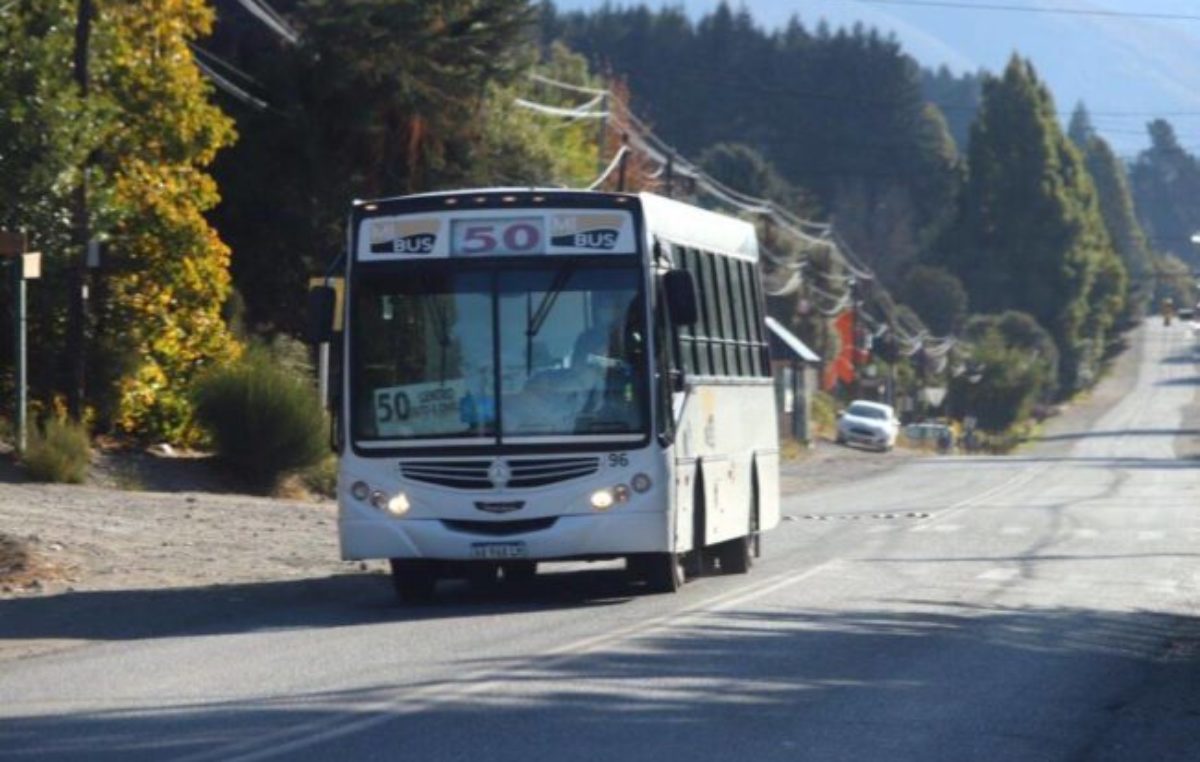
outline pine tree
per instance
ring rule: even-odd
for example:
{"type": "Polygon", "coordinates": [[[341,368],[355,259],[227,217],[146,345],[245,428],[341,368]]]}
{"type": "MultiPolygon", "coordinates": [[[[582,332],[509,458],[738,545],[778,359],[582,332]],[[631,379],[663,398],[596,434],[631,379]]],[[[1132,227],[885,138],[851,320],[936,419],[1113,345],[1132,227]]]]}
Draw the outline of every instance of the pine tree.
{"type": "MultiPolygon", "coordinates": [[[[1127,273],[1129,297],[1126,304],[1124,319],[1130,320],[1144,309],[1153,289],[1153,272],[1152,255],[1144,233],[1135,214],[1128,176],[1124,165],[1117,157],[1107,142],[1095,132],[1085,106],[1081,102],[1073,114],[1069,130],[1071,140],[1083,154],[1086,166],[1097,191],[1102,218],[1110,239],[1127,273]]],[[[1108,263],[1108,279],[1118,277],[1108,263]]]]}
{"type": "Polygon", "coordinates": [[[1052,333],[1060,351],[1059,386],[1066,393],[1089,378],[1106,340],[1105,330],[1120,289],[1120,266],[1112,267],[1114,256],[1100,214],[1095,191],[1081,156],[1057,125],[1052,97],[1029,62],[1014,56],[1001,77],[986,80],[980,116],[972,127],[969,155],[970,172],[955,225],[943,249],[944,261],[966,284],[974,311],[992,313],[1014,308],[1031,314],[1052,333]]]}
{"type": "Polygon", "coordinates": [[[1182,147],[1172,125],[1165,120],[1156,120],[1147,125],[1152,145],[1137,157],[1131,172],[1132,186],[1139,218],[1155,249],[1175,256],[1195,267],[1200,265],[1200,257],[1190,239],[1200,227],[1200,161],[1182,147]]]}

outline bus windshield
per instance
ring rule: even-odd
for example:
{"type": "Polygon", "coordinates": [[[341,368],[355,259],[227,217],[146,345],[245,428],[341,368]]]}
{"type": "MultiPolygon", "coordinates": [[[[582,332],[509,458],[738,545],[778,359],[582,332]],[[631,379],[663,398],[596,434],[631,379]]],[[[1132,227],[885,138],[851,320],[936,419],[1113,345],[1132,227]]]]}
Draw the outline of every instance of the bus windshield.
{"type": "Polygon", "coordinates": [[[639,268],[635,264],[599,266],[578,258],[554,258],[529,265],[476,263],[469,270],[460,262],[418,263],[364,268],[356,281],[352,331],[353,427],[356,440],[453,439],[455,444],[532,443],[541,438],[576,438],[583,435],[625,438],[641,436],[646,429],[644,306],[639,268]]]}

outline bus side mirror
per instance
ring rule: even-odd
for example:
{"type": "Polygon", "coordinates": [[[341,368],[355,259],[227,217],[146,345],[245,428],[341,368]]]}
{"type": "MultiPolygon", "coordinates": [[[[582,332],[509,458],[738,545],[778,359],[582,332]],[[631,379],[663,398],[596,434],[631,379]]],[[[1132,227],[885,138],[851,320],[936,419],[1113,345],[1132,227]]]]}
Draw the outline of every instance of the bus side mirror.
{"type": "Polygon", "coordinates": [[[699,320],[699,307],[696,287],[694,278],[691,272],[684,270],[673,270],[665,273],[663,283],[669,315],[672,323],[677,326],[692,326],[699,320]]]}
{"type": "Polygon", "coordinates": [[[316,286],[309,289],[307,296],[305,336],[308,342],[315,344],[326,343],[332,340],[334,333],[334,315],[336,299],[336,292],[334,288],[327,286],[316,286]]]}

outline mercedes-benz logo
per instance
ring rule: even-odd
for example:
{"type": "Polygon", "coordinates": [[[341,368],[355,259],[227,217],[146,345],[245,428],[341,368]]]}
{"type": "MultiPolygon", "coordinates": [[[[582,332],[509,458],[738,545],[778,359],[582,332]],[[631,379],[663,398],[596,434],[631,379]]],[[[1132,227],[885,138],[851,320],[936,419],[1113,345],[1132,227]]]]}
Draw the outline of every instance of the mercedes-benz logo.
{"type": "Polygon", "coordinates": [[[510,481],[512,475],[510,467],[507,462],[501,459],[494,460],[488,470],[488,477],[494,488],[499,489],[504,489],[510,481]]]}

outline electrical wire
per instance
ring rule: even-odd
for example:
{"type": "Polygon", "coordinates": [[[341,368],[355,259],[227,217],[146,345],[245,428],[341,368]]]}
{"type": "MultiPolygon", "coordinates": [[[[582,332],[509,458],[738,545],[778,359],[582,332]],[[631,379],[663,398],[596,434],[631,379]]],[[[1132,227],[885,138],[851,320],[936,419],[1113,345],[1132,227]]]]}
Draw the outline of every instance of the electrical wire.
{"type": "Polygon", "coordinates": [[[247,12],[257,18],[280,37],[289,43],[294,45],[298,44],[300,37],[299,33],[280,15],[276,12],[263,0],[236,0],[247,12]]]}
{"type": "Polygon", "coordinates": [[[612,173],[617,169],[624,158],[630,151],[629,146],[622,146],[615,155],[610,163],[593,183],[587,187],[587,190],[594,190],[604,183],[612,173]]]}

